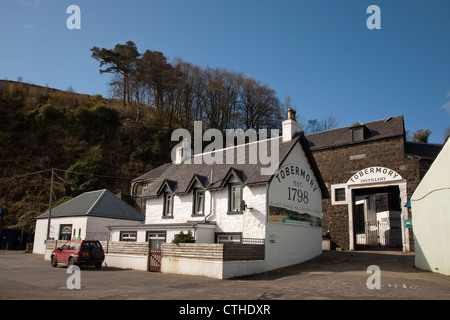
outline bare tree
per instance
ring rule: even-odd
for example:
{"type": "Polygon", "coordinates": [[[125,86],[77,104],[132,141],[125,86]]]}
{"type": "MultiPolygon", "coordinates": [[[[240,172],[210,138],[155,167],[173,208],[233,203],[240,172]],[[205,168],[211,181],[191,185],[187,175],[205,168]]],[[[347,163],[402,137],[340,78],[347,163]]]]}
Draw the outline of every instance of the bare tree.
{"type": "Polygon", "coordinates": [[[338,120],[337,119],[334,115],[330,114],[323,117],[320,121],[316,119],[308,120],[306,126],[303,131],[307,134],[315,133],[318,132],[332,129],[336,128],[338,124],[338,120]]]}
{"type": "Polygon", "coordinates": [[[445,129],[444,138],[444,145],[450,137],[450,127],[448,127],[445,129]]]}

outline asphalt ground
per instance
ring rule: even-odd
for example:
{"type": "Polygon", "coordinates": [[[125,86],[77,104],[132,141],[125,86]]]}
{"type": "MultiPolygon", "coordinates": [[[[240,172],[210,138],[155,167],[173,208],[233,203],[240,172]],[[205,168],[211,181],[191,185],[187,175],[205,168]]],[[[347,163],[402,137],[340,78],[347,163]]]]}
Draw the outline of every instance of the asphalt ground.
{"type": "MultiPolygon", "coordinates": [[[[82,267],[79,274],[80,289],[69,289],[68,280],[72,275],[65,266],[51,267],[49,261],[44,260],[44,256],[15,251],[0,250],[0,300],[43,300],[132,301],[136,300],[153,301],[153,307],[167,307],[167,301],[177,301],[171,312],[188,312],[193,306],[214,305],[213,300],[221,302],[216,311],[222,315],[236,311],[230,305],[229,301],[253,305],[258,304],[261,313],[264,305],[270,305],[276,301],[291,301],[288,305],[291,309],[295,301],[326,300],[357,300],[361,301],[372,300],[412,301],[425,300],[444,300],[447,306],[450,299],[450,276],[420,270],[414,267],[414,253],[388,252],[352,252],[324,251],[322,255],[308,262],[260,274],[225,280],[212,279],[201,277],[167,274],[121,269],[103,266],[99,271],[92,267],[82,267]],[[369,266],[378,266],[379,273],[370,270],[369,266]]],[[[206,312],[207,309],[192,309],[193,312],[206,312]]],[[[244,308],[237,312],[252,312],[244,308]]]]}

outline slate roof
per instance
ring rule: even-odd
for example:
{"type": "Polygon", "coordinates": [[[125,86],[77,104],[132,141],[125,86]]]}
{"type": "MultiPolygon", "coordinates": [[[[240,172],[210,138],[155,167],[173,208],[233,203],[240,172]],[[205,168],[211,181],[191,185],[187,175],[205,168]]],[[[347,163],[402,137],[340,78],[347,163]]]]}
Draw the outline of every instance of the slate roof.
{"type": "MultiPolygon", "coordinates": [[[[223,164],[213,164],[209,165],[204,163],[202,164],[177,164],[169,163],[159,167],[133,180],[133,182],[144,181],[151,182],[141,196],[147,198],[154,198],[159,196],[163,187],[167,186],[173,188],[176,181],[175,192],[178,194],[183,194],[189,192],[192,186],[194,176],[208,190],[220,189],[224,187],[228,178],[232,175],[245,185],[252,185],[265,183],[269,183],[273,176],[261,174],[261,167],[268,167],[268,165],[255,164],[251,164],[249,158],[249,144],[246,144],[233,147],[234,151],[234,160],[232,164],[226,164],[226,151],[231,148],[223,149],[223,164]],[[238,148],[245,148],[245,160],[243,164],[239,164],[237,160],[238,148]],[[214,176],[211,182],[211,174],[214,176]]],[[[323,198],[328,198],[328,192],[314,158],[310,150],[308,142],[302,131],[298,135],[291,140],[286,142],[282,142],[282,136],[273,139],[279,139],[279,164],[281,165],[283,161],[298,141],[304,151],[321,189],[323,198]]],[[[267,147],[268,153],[270,156],[272,138],[268,140],[267,147]]],[[[260,144],[262,141],[254,142],[260,144]]]]}
{"type": "MultiPolygon", "coordinates": [[[[326,149],[367,142],[377,140],[405,136],[404,120],[402,115],[385,119],[365,123],[357,122],[351,126],[339,128],[306,135],[307,140],[309,141],[311,150],[313,151],[326,149]],[[352,129],[359,127],[364,127],[365,133],[364,140],[352,142],[352,129]]],[[[405,153],[423,159],[435,159],[442,148],[442,145],[438,144],[420,143],[405,141],[405,153]]]]}
{"type": "MultiPolygon", "coordinates": [[[[82,216],[90,216],[129,220],[142,221],[146,218],[134,208],[119,198],[111,192],[105,189],[90,192],[86,192],[52,209],[52,218],[82,216]]],[[[48,211],[35,218],[38,219],[48,219],[48,211]]]]}
{"type": "Polygon", "coordinates": [[[400,136],[404,136],[405,132],[403,115],[376,121],[364,123],[358,122],[351,126],[343,127],[320,132],[306,135],[306,137],[310,143],[310,147],[312,151],[325,149],[370,141],[395,137],[400,136]],[[364,126],[365,130],[365,136],[363,141],[352,142],[352,128],[364,126]]]}
{"type": "Polygon", "coordinates": [[[438,155],[442,149],[444,145],[427,143],[421,143],[411,142],[407,141],[405,145],[405,153],[411,155],[412,155],[418,158],[424,159],[435,160],[438,155]]]}

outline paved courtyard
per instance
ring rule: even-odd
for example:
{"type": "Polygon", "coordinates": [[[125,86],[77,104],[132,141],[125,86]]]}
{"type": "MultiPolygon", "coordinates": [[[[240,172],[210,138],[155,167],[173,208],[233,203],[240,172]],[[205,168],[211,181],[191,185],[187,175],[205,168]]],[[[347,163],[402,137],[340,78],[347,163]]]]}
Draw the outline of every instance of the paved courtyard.
{"type": "Polygon", "coordinates": [[[67,273],[67,268],[63,266],[52,268],[49,262],[44,260],[43,255],[28,254],[18,251],[9,251],[1,250],[0,255],[0,299],[40,299],[76,299],[135,300],[140,299],[155,300],[268,300],[367,299],[399,300],[430,299],[450,300],[450,277],[443,275],[419,270],[414,267],[414,255],[397,252],[348,252],[326,251],[319,257],[305,263],[262,274],[227,280],[220,280],[200,277],[155,273],[106,267],[99,270],[89,267],[81,268],[80,279],[81,289],[68,290],[67,281],[72,274],[67,273]],[[372,265],[379,266],[379,289],[369,289],[367,285],[368,280],[372,287],[376,282],[375,278],[368,279],[375,273],[368,273],[367,268],[372,265]]]}

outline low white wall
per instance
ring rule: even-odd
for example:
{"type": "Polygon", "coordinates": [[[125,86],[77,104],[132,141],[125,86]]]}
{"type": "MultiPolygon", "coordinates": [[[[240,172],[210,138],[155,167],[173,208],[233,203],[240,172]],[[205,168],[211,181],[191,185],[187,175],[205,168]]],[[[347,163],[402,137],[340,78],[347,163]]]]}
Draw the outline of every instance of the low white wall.
{"type": "Polygon", "coordinates": [[[304,262],[314,258],[322,254],[322,228],[305,226],[290,225],[278,223],[268,223],[267,226],[266,253],[267,269],[272,270],[304,262]]]}
{"type": "Polygon", "coordinates": [[[267,271],[267,262],[263,260],[259,260],[255,261],[227,261],[223,262],[223,270],[222,279],[227,279],[242,276],[256,274],[261,273],[267,271]]]}
{"type": "Polygon", "coordinates": [[[111,267],[121,268],[126,269],[131,269],[138,270],[147,271],[147,255],[136,255],[114,254],[106,254],[105,257],[104,266],[111,267]]]}
{"type": "Polygon", "coordinates": [[[162,257],[162,266],[161,273],[174,274],[200,276],[219,279],[227,279],[235,277],[249,275],[259,273],[266,271],[266,262],[261,260],[257,261],[231,261],[211,260],[189,259],[188,258],[162,257]]]}
{"type": "Polygon", "coordinates": [[[221,261],[192,259],[169,257],[162,257],[161,271],[162,273],[177,274],[199,276],[222,279],[223,273],[223,262],[221,261]]]}

